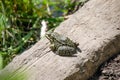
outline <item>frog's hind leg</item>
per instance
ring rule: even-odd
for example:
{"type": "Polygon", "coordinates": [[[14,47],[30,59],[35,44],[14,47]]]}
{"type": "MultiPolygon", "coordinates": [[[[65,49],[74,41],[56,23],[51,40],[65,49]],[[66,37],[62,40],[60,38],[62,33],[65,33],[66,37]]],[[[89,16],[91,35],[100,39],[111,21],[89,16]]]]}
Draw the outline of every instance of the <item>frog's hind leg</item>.
{"type": "Polygon", "coordinates": [[[71,56],[76,53],[76,51],[73,47],[65,46],[60,46],[56,52],[56,54],[60,55],[61,56],[71,56]]]}

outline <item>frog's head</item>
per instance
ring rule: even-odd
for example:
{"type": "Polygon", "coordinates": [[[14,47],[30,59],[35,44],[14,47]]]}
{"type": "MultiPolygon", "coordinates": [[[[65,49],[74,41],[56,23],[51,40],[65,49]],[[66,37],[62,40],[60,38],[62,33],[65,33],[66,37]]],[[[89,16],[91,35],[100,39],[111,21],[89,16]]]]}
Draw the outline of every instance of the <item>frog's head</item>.
{"type": "Polygon", "coordinates": [[[54,39],[53,32],[47,32],[45,35],[46,38],[52,42],[54,39]]]}
{"type": "Polygon", "coordinates": [[[58,39],[60,36],[57,32],[47,32],[46,35],[45,35],[48,40],[50,40],[51,43],[58,39]]]}

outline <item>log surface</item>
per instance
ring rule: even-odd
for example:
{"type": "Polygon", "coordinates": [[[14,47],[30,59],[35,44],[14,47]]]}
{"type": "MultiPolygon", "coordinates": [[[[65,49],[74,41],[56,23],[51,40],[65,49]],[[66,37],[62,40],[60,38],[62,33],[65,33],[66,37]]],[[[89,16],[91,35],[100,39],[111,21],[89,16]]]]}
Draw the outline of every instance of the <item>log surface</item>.
{"type": "Polygon", "coordinates": [[[79,48],[80,48],[82,52],[77,52],[76,56],[74,57],[62,57],[55,54],[49,49],[49,41],[45,38],[42,39],[31,48],[27,50],[20,55],[14,58],[12,62],[3,70],[11,70],[16,71],[22,69],[21,71],[26,71],[30,73],[29,80],[86,80],[91,76],[94,74],[97,69],[101,64],[102,63],[112,56],[120,52],[120,1],[118,0],[90,0],[81,8],[74,14],[70,16],[67,20],[61,23],[55,30],[55,31],[68,37],[72,40],[79,43],[79,48]]]}

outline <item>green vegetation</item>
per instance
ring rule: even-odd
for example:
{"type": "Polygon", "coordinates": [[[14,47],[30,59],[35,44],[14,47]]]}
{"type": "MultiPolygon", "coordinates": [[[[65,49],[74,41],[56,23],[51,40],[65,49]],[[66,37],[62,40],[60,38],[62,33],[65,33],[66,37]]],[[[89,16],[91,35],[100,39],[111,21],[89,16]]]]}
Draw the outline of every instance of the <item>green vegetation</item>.
{"type": "MultiPolygon", "coordinates": [[[[35,43],[40,39],[40,35],[41,21],[44,20],[47,22],[48,22],[48,29],[50,29],[54,28],[59,25],[59,23],[63,21],[64,19],[64,15],[70,14],[68,13],[73,10],[78,3],[71,3],[71,0],[0,0],[0,69],[1,69],[7,65],[12,59],[13,57],[22,52],[26,49],[33,45],[35,43]]],[[[80,0],[81,3],[83,3],[87,0],[80,0]]]]}

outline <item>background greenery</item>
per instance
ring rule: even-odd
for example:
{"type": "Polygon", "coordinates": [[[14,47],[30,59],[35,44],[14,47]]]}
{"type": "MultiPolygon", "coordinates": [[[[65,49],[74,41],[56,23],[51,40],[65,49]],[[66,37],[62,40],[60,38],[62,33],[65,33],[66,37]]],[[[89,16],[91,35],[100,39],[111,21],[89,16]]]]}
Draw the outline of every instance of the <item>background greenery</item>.
{"type": "Polygon", "coordinates": [[[86,0],[78,0],[78,2],[75,2],[75,0],[0,0],[0,69],[1,69],[7,65],[13,58],[14,57],[18,54],[22,52],[26,49],[29,48],[35,43],[39,40],[40,40],[40,35],[41,21],[44,20],[47,22],[48,22],[48,29],[50,29],[54,28],[59,25],[59,23],[63,21],[64,20],[64,16],[74,13],[77,9],[77,6],[75,5],[80,5],[82,6],[86,0]]]}

